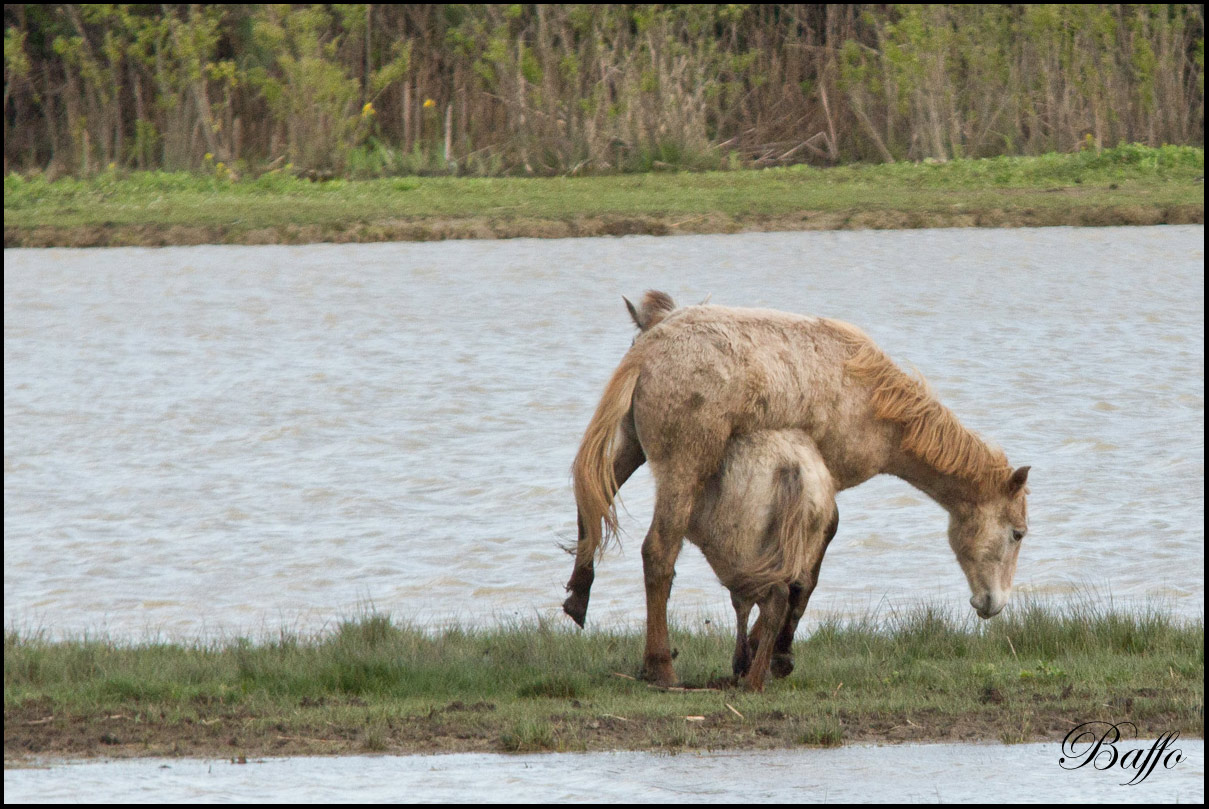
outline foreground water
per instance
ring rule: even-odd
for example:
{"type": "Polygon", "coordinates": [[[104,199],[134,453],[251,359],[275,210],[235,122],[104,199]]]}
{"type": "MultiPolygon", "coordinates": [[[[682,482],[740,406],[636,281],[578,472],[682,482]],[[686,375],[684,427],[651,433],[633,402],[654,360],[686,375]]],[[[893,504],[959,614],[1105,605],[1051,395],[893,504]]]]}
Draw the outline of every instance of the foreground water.
{"type": "MultiPolygon", "coordinates": [[[[57,764],[42,770],[6,770],[4,788],[6,802],[178,802],[201,801],[269,802],[463,802],[538,803],[571,802],[816,803],[881,802],[904,803],[1002,802],[1075,803],[1157,802],[1204,803],[1204,742],[1178,739],[1179,758],[1160,763],[1136,784],[1127,784],[1138,771],[1109,765],[1107,754],[1099,761],[1104,768],[1063,769],[1057,744],[849,746],[831,750],[800,750],[745,753],[480,755],[274,759],[235,764],[226,761],[144,760],[83,764],[57,764]]],[[[1121,749],[1149,748],[1149,742],[1133,741],[1121,749]]]]}
{"type": "MultiPolygon", "coordinates": [[[[569,464],[605,381],[633,337],[620,297],[662,287],[681,301],[773,307],[859,323],[897,360],[925,372],[939,397],[969,426],[1003,446],[1014,464],[1032,464],[1031,528],[1016,576],[1021,591],[1046,597],[1092,589],[1124,603],[1156,599],[1184,615],[1204,614],[1204,296],[1202,227],[781,233],[716,236],[264,247],[5,251],[4,609],[6,626],[69,634],[106,632],[118,638],[187,637],[320,629],[372,602],[376,608],[425,625],[547,616],[557,619],[572,561],[558,547],[575,539],[569,464]]],[[[946,543],[944,511],[903,482],[883,477],[840,495],[841,524],[810,611],[863,612],[926,598],[968,613],[968,587],[946,543]]],[[[638,547],[650,512],[652,483],[642,470],[624,490],[624,547],[599,566],[589,621],[639,623],[644,612],[638,547]]],[[[726,616],[730,602],[695,547],[681,554],[671,610],[683,618],[726,616]]]]}

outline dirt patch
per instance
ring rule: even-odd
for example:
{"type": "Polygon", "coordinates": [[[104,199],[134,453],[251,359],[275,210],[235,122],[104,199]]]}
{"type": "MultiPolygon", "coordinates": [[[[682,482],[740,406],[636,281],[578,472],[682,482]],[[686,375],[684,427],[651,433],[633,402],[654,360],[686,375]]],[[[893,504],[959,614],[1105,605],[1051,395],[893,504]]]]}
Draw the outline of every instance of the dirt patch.
{"type": "Polygon", "coordinates": [[[235,225],[135,225],[107,224],[72,227],[43,226],[31,228],[5,227],[5,247],[81,247],[228,244],[291,244],[510,238],[558,238],[600,236],[653,235],[819,230],[936,228],[941,227],[1003,227],[1204,224],[1204,205],[1147,205],[1075,206],[1039,210],[1030,208],[992,208],[975,211],[949,212],[880,210],[802,211],[791,214],[734,217],[719,212],[693,216],[617,215],[574,217],[566,219],[517,218],[495,219],[484,217],[454,218],[392,219],[372,222],[312,224],[287,224],[269,228],[246,228],[235,225]]]}
{"type": "MultiPolygon", "coordinates": [[[[861,742],[1060,741],[1071,728],[1083,720],[1058,705],[1001,705],[992,698],[978,711],[956,716],[932,708],[905,713],[887,712],[855,713],[839,710],[821,719],[796,716],[782,710],[742,714],[727,707],[698,716],[624,717],[577,699],[556,701],[549,714],[534,722],[503,718],[494,703],[454,701],[419,715],[390,715],[381,703],[373,707],[360,700],[345,702],[350,718],[333,723],[317,702],[302,701],[294,715],[287,718],[256,715],[243,708],[214,706],[197,718],[176,719],[136,712],[81,716],[50,715],[46,704],[31,704],[5,713],[5,766],[30,766],[46,758],[204,757],[234,759],[269,756],[493,752],[724,749],[760,750],[861,742]]],[[[1121,716],[1137,723],[1139,736],[1155,736],[1179,726],[1178,716],[1158,714],[1141,718],[1121,716]]]]}

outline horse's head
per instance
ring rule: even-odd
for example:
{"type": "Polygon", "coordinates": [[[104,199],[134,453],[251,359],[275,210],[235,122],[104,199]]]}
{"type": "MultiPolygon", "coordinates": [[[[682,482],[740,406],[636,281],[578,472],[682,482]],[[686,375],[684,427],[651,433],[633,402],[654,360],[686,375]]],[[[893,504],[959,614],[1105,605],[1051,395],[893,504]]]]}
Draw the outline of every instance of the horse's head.
{"type": "Polygon", "coordinates": [[[997,491],[973,505],[965,505],[950,512],[949,541],[966,576],[973,594],[969,602],[980,617],[986,619],[998,614],[1009,600],[1021,542],[1027,530],[1026,482],[1030,467],[1024,466],[1014,471],[1009,480],[997,491]]]}

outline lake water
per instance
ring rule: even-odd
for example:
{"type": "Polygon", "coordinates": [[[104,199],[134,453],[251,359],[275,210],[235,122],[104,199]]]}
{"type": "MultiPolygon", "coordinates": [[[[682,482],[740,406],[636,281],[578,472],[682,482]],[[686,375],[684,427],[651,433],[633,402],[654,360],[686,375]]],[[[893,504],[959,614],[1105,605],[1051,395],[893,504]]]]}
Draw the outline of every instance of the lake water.
{"type": "MultiPolygon", "coordinates": [[[[877,231],[347,245],[4,251],[4,616],[8,627],[131,638],[275,634],[279,627],[317,630],[368,605],[426,626],[549,617],[557,621],[572,560],[559,547],[576,539],[569,465],[604,383],[634,337],[621,298],[659,287],[682,301],[769,307],[846,319],[867,330],[901,365],[917,367],[962,422],[1003,447],[1014,465],[1031,464],[1030,531],[1020,557],[1017,592],[1046,597],[1093,591],[1122,605],[1154,600],[1184,615],[1204,615],[1204,229],[1194,227],[877,231]]],[[[880,477],[840,495],[841,524],[806,621],[823,612],[869,612],[923,599],[967,613],[968,587],[947,544],[943,509],[900,480],[880,477]]],[[[640,547],[654,492],[645,468],[622,490],[624,542],[600,564],[588,621],[640,625],[644,616],[640,547]]],[[[671,607],[681,619],[729,618],[729,600],[695,547],[681,554],[671,607]]]]}
{"type": "MultiPolygon", "coordinates": [[[[1179,739],[1158,762],[1138,784],[1126,784],[1138,771],[1109,765],[1110,757],[1102,752],[1098,770],[1069,759],[1064,770],[1058,744],[996,745],[850,745],[842,748],[732,753],[650,753],[498,755],[468,754],[424,756],[269,759],[241,765],[225,761],[157,760],[56,764],[47,769],[5,770],[5,802],[116,802],[149,803],[205,802],[346,803],[352,802],[637,803],[896,803],[1204,803],[1204,741],[1179,739]]],[[[1150,741],[1120,742],[1120,752],[1151,749],[1150,741]]]]}
{"type": "MultiPolygon", "coordinates": [[[[319,630],[368,606],[424,626],[562,617],[559,607],[572,560],[559,549],[576,538],[569,465],[601,389],[633,336],[620,296],[660,287],[682,301],[770,307],[845,319],[864,327],[896,360],[924,371],[938,395],[966,424],[1001,445],[1015,465],[1031,464],[1030,532],[1020,557],[1016,591],[1043,598],[1090,594],[1123,606],[1156,602],[1184,616],[1204,616],[1204,265],[1202,227],[805,233],[327,246],[5,251],[4,615],[6,627],[69,635],[190,638],[319,630]]],[[[1117,773],[1060,769],[1057,745],[867,747],[766,753],[383,757],[269,760],[244,766],[184,760],[73,764],[5,773],[5,800],[548,801],[576,800],[811,801],[1203,801],[1203,741],[1186,741],[1187,763],[1126,788],[1117,773]]],[[[941,509],[902,481],[882,477],[840,495],[841,524],[805,623],[823,613],[866,613],[924,600],[967,614],[968,588],[945,540],[946,517],[941,509]]],[[[644,604],[638,548],[651,510],[652,482],[642,469],[623,491],[623,549],[600,564],[588,621],[641,625],[644,604]]],[[[729,598],[691,545],[680,557],[671,611],[684,620],[730,619],[729,598]]]]}

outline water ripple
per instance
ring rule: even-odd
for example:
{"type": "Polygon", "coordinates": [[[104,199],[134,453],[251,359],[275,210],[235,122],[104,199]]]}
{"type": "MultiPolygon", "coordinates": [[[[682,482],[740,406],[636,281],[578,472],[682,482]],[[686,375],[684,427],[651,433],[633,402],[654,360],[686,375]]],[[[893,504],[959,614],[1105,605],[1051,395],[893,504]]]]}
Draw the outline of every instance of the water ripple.
{"type": "MultiPolygon", "coordinates": [[[[365,603],[424,622],[489,621],[500,615],[557,615],[571,561],[560,549],[576,536],[569,470],[577,443],[606,380],[633,337],[620,297],[662,287],[681,300],[770,307],[837,317],[862,325],[894,358],[919,368],[966,425],[995,440],[1017,464],[1032,464],[1031,528],[1017,580],[1029,592],[1063,594],[1090,586],[1120,598],[1160,598],[1188,615],[1204,613],[1204,330],[1203,227],[809,233],[281,247],[5,251],[5,621],[71,633],[98,629],[136,637],[151,628],[189,635],[278,624],[315,629],[365,603]]],[[[899,480],[879,479],[840,495],[841,524],[815,601],[840,610],[920,597],[964,606],[968,587],[946,544],[944,511],[899,480]]],[[[623,544],[599,566],[592,619],[638,623],[644,613],[638,544],[653,502],[650,478],[643,469],[623,491],[623,544]]],[[[696,549],[682,553],[671,606],[681,616],[727,615],[729,602],[696,549]]]]}

